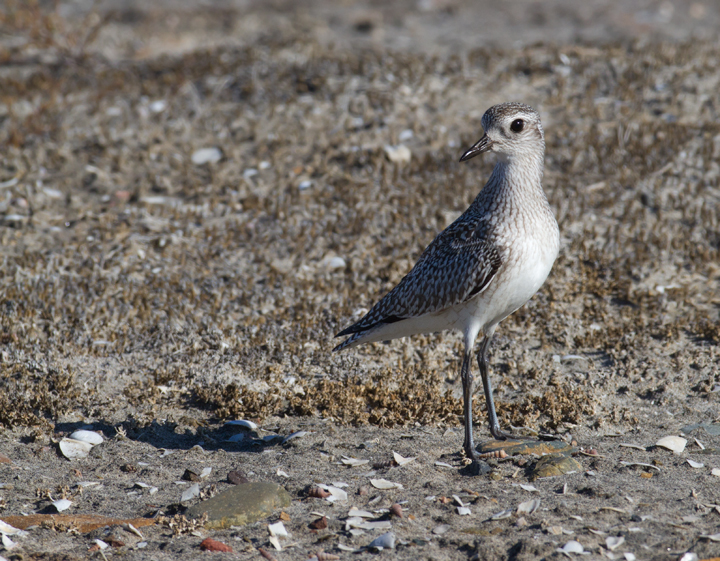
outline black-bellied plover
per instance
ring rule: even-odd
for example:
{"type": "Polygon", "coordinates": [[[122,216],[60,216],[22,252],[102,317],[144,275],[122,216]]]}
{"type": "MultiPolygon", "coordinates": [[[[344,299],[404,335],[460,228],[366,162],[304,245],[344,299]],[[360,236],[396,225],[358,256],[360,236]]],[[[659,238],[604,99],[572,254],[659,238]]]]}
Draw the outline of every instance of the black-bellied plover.
{"type": "Polygon", "coordinates": [[[532,107],[518,103],[504,103],[489,108],[482,117],[483,137],[461,156],[461,163],[485,152],[496,152],[500,157],[488,181],[469,208],[428,246],[410,272],[359,321],[337,334],[348,338],[333,350],[338,351],[366,343],[446,330],[456,330],[463,334],[465,347],[461,370],[464,404],[464,450],[469,459],[478,459],[473,442],[472,419],[473,376],[471,372],[472,352],[477,335],[483,333],[478,360],[486,401],[490,431],[495,439],[504,440],[512,437],[500,430],[494,405],[486,355],[498,323],[525,304],[539,289],[549,274],[559,250],[559,229],[542,187],[545,142],[539,115],[532,107]]]}

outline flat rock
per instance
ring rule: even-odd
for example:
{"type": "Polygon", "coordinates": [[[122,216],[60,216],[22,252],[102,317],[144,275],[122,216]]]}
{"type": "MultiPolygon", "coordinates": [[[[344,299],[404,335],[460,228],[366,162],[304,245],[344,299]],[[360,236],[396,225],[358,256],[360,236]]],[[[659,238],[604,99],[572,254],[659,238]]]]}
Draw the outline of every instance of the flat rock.
{"type": "Polygon", "coordinates": [[[479,454],[492,453],[503,449],[508,456],[534,454],[539,455],[557,453],[570,453],[576,451],[571,445],[563,441],[558,440],[552,441],[524,440],[509,440],[505,441],[489,441],[481,445],[478,449],[479,454]]]}
{"type": "Polygon", "coordinates": [[[200,517],[204,513],[208,513],[208,520],[204,527],[210,529],[225,529],[231,526],[241,526],[255,522],[270,515],[276,509],[289,506],[292,498],[283,487],[275,483],[263,482],[251,482],[237,485],[207,500],[192,506],[186,513],[188,517],[195,518],[200,517]]]}
{"type": "Polygon", "coordinates": [[[540,478],[550,477],[562,475],[574,471],[580,471],[584,468],[575,459],[568,455],[561,453],[553,453],[542,457],[537,463],[532,472],[530,479],[533,480],[540,478]]]}

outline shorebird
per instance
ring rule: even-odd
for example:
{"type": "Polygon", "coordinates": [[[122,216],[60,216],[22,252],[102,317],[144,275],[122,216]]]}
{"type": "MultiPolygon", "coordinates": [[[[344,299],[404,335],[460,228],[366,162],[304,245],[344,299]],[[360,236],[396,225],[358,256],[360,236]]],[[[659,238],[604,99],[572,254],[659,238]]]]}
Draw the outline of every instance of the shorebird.
{"type": "Polygon", "coordinates": [[[499,429],[488,368],[487,353],[497,325],[524,304],[537,292],[548,276],[559,251],[559,229],[542,187],[545,142],[539,115],[532,107],[518,103],[503,103],[489,108],[482,117],[483,136],[462,155],[460,163],[486,152],[496,152],[499,158],[489,179],[468,209],[432,241],[409,273],[360,320],[338,333],[335,337],[350,336],[333,351],[351,348],[361,344],[447,330],[459,331],[465,340],[461,371],[464,406],[464,453],[475,462],[478,458],[473,441],[472,401],[474,390],[471,366],[473,349],[478,334],[483,333],[478,360],[487,408],[490,432],[495,439],[502,440],[513,437],[499,429]]]}

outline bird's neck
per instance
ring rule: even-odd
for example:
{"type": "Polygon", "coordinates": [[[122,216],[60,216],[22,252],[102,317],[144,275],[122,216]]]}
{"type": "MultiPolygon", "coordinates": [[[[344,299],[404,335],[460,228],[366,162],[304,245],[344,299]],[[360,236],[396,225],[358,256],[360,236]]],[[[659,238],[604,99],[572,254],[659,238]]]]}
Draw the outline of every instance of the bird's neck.
{"type": "Polygon", "coordinates": [[[521,158],[502,158],[496,165],[486,187],[494,191],[511,193],[521,191],[524,195],[540,194],[544,197],[542,186],[543,168],[543,158],[541,154],[537,156],[526,155],[521,158]]]}

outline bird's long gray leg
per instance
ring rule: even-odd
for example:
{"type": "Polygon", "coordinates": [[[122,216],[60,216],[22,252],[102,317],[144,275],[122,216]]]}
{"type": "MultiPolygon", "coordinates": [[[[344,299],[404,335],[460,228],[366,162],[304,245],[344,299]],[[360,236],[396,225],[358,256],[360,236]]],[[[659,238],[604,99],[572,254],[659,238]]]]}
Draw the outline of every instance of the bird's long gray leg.
{"type": "Polygon", "coordinates": [[[511,434],[503,432],[500,428],[495,408],[492,392],[492,388],[489,376],[487,354],[492,338],[494,330],[487,332],[482,342],[478,356],[478,360],[488,413],[489,428],[492,435],[496,440],[503,440],[514,438],[511,434]]]}
{"type": "Polygon", "coordinates": [[[476,460],[477,456],[474,445],[473,436],[472,406],[473,390],[473,376],[471,372],[472,350],[470,347],[466,347],[463,359],[461,374],[463,389],[464,411],[464,427],[465,429],[464,450],[467,457],[472,460],[476,460]]]}

